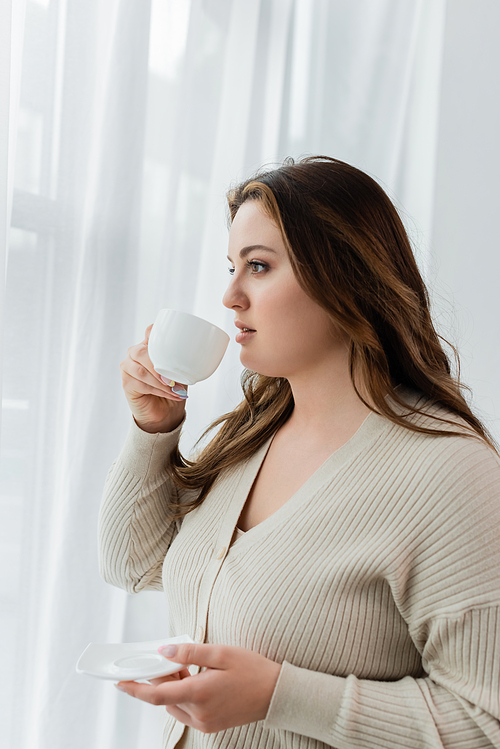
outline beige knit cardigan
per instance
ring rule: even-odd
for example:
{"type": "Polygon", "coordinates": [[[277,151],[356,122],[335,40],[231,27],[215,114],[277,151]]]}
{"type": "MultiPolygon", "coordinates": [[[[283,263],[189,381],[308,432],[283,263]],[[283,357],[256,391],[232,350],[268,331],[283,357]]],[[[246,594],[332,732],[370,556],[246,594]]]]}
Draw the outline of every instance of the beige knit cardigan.
{"type": "Polygon", "coordinates": [[[429,436],[413,432],[372,413],[348,443],[331,455],[291,499],[275,513],[232,543],[235,526],[270,442],[257,451],[253,457],[221,475],[204,503],[181,521],[172,522],[168,503],[179,494],[165,474],[164,464],[180,433],[150,435],[133,424],[123,450],[108,475],[100,516],[100,565],[104,579],[132,593],[150,588],[166,591],[169,610],[169,635],[189,634],[198,641],[248,647],[283,665],[266,720],[210,735],[185,727],[167,714],[163,746],[201,748],[316,749],[327,746],[345,749],[500,749],[500,460],[482,441],[470,437],[429,436]]]}

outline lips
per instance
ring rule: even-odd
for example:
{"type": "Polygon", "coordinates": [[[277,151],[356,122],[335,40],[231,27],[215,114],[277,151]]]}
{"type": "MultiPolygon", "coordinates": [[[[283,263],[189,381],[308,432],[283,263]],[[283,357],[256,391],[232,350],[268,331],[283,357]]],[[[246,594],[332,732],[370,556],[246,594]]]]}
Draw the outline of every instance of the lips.
{"type": "Polygon", "coordinates": [[[235,319],[235,325],[239,330],[235,338],[236,343],[244,343],[250,339],[256,334],[256,330],[249,327],[241,321],[235,319]]]}
{"type": "Polygon", "coordinates": [[[242,322],[238,320],[235,320],[235,326],[242,331],[247,332],[257,332],[253,329],[246,325],[242,322]]]}

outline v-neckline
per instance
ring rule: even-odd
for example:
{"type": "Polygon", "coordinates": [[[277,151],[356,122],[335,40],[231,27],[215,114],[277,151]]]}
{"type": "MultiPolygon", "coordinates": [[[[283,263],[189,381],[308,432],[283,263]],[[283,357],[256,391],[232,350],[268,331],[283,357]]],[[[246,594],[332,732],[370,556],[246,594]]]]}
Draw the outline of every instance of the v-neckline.
{"type": "MultiPolygon", "coordinates": [[[[270,530],[295,509],[298,503],[302,504],[304,495],[308,490],[312,494],[319,489],[326,479],[330,479],[332,471],[354,458],[369,444],[379,437],[385,430],[391,426],[391,422],[371,411],[363,421],[351,438],[328,456],[325,460],[305,481],[287,501],[265,519],[250,528],[232,542],[231,548],[249,538],[255,538],[270,530]]],[[[238,503],[239,511],[237,516],[234,508],[232,515],[235,519],[233,530],[233,534],[264,460],[275,436],[276,432],[266,441],[246,463],[243,468],[241,491],[238,495],[240,499],[238,503]]]]}

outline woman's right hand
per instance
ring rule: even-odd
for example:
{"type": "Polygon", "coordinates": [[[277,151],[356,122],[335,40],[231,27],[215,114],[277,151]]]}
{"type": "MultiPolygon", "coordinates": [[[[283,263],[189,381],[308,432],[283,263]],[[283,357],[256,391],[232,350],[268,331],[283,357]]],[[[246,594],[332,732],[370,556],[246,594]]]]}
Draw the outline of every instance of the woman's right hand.
{"type": "Polygon", "coordinates": [[[129,348],[125,359],[120,365],[123,388],[131,411],[138,426],[145,431],[150,433],[169,432],[176,428],[183,420],[185,411],[185,400],[187,396],[187,387],[181,386],[186,393],[184,397],[180,396],[173,392],[171,387],[164,382],[159,374],[155,371],[148,354],[148,343],[152,325],[146,329],[144,342],[129,348]]]}

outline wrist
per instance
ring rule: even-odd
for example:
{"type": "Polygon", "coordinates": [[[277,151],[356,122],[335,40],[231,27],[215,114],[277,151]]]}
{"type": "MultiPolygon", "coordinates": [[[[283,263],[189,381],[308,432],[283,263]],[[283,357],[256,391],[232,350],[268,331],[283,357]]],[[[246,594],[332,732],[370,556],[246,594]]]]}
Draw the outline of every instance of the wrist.
{"type": "Polygon", "coordinates": [[[176,419],[169,419],[168,421],[159,423],[143,422],[139,421],[134,415],[133,417],[134,421],[138,428],[147,433],[152,434],[156,434],[161,433],[166,434],[175,431],[184,419],[184,414],[176,419]]]}
{"type": "Polygon", "coordinates": [[[182,424],[176,429],[168,433],[153,432],[149,433],[142,429],[136,422],[135,418],[131,419],[129,431],[120,455],[119,460],[127,471],[138,477],[151,479],[161,475],[165,479],[165,469],[172,451],[176,449],[182,428],[182,424]]]}

